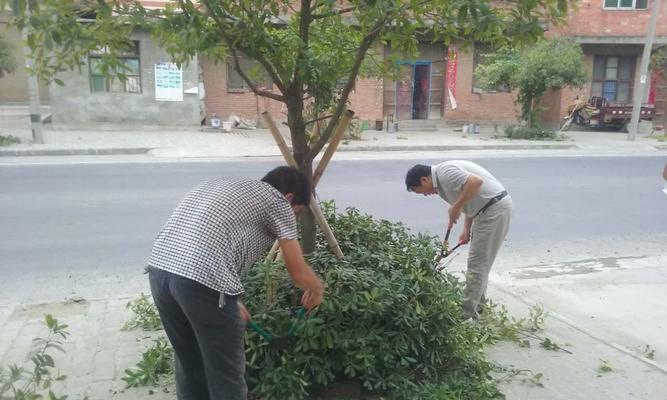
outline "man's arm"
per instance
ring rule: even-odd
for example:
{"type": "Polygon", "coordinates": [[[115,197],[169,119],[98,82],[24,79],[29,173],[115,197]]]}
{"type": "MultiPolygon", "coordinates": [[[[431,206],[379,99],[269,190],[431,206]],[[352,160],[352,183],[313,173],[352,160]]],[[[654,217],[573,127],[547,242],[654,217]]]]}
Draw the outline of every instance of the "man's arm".
{"type": "Polygon", "coordinates": [[[460,236],[459,239],[459,243],[465,244],[469,243],[470,240],[471,228],[473,220],[472,216],[465,215],[465,222],[463,231],[460,236]]]}
{"type": "Polygon", "coordinates": [[[483,179],[475,175],[471,175],[467,179],[463,187],[463,191],[449,210],[449,224],[448,229],[450,229],[457,221],[461,213],[463,206],[472,200],[480,191],[483,183],[483,179]]]}
{"type": "Polygon", "coordinates": [[[311,309],[321,303],[324,290],[324,286],[321,280],[304,259],[302,251],[299,242],[295,239],[280,239],[279,244],[289,274],[295,286],[305,290],[306,292],[302,299],[302,303],[306,308],[311,309]]]}

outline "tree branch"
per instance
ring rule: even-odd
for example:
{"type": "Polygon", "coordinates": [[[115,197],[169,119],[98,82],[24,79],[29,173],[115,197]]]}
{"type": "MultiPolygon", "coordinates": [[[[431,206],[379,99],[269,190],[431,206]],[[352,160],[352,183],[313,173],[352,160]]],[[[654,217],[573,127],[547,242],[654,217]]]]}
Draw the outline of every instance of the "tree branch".
{"type": "Polygon", "coordinates": [[[327,119],[332,117],[334,115],[328,115],[324,116],[317,118],[304,122],[304,125],[308,125],[319,121],[327,119]]]}
{"type": "Polygon", "coordinates": [[[370,47],[379,36],[386,21],[383,17],[364,38],[358,50],[351,70],[348,76],[348,80],[341,94],[341,97],[331,118],[319,141],[312,146],[307,156],[311,160],[315,158],[327,142],[346,107],[349,95],[354,86],[362,63],[370,47]]]}
{"type": "Polygon", "coordinates": [[[284,103],[286,100],[284,96],[276,94],[272,92],[258,89],[257,87],[246,74],[242,69],[240,65],[238,54],[234,48],[230,46],[230,51],[232,55],[234,62],[234,68],[239,74],[244,81],[250,88],[253,92],[259,96],[265,97],[279,101],[284,103]]]}
{"type": "Polygon", "coordinates": [[[346,8],[340,9],[334,11],[322,14],[313,14],[312,17],[313,20],[321,19],[326,18],[337,15],[341,15],[355,10],[358,8],[356,7],[350,7],[346,8]]]}
{"type": "MultiPolygon", "coordinates": [[[[209,11],[219,29],[220,34],[230,50],[234,50],[234,44],[235,40],[227,33],[231,27],[221,20],[221,17],[212,6],[209,0],[202,0],[202,2],[209,11]]],[[[253,54],[255,60],[260,63],[265,70],[269,75],[273,83],[277,86],[281,93],[285,94],[287,88],[286,86],[277,72],[276,68],[264,57],[257,54],[253,54]]],[[[266,91],[262,94],[253,89],[254,92],[265,97],[274,98],[275,100],[275,94],[266,91]]],[[[229,14],[222,17],[225,17],[232,20],[235,18],[229,14]]],[[[246,80],[243,74],[238,70],[243,79],[246,80]]],[[[253,88],[255,86],[249,83],[249,87],[253,88]]],[[[284,102],[284,96],[282,100],[278,100],[284,102]]]]}

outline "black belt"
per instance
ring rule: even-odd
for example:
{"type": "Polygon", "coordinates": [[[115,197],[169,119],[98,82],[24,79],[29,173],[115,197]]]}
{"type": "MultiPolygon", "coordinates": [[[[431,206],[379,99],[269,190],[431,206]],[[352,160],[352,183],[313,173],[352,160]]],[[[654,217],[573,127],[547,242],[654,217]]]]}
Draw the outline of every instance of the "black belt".
{"type": "Polygon", "coordinates": [[[508,191],[504,191],[499,194],[491,199],[477,212],[473,218],[477,217],[478,215],[482,213],[491,206],[501,200],[508,195],[508,191]]]}

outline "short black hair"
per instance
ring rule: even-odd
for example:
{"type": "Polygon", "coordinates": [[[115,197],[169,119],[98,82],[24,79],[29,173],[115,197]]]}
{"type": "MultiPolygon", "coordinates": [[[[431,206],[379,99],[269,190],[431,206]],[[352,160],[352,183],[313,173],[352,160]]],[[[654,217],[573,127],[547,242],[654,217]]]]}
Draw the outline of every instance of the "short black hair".
{"type": "Polygon", "coordinates": [[[285,166],[281,166],[273,169],[266,174],[261,180],[262,181],[269,184],[279,191],[284,195],[290,192],[293,196],[292,205],[301,205],[308,206],[310,199],[310,186],[307,177],[295,168],[285,166]]]}
{"type": "Polygon", "coordinates": [[[421,185],[421,178],[431,176],[431,166],[417,164],[410,168],[407,173],[405,180],[406,186],[408,191],[412,191],[412,189],[421,185]]]}

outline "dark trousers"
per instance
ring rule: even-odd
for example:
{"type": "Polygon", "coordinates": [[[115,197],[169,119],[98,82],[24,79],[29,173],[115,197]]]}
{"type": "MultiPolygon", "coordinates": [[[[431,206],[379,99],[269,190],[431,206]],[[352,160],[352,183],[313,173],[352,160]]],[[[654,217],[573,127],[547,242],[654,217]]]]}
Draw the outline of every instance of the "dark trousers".
{"type": "Polygon", "coordinates": [[[174,349],[176,386],[178,400],[245,400],[247,396],[247,387],[245,379],[244,331],[245,327],[239,313],[236,297],[226,296],[224,308],[219,307],[219,293],[193,280],[158,269],[149,268],[149,278],[152,295],[160,315],[164,329],[174,349]]]}

